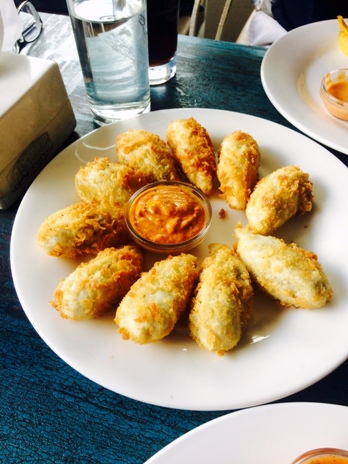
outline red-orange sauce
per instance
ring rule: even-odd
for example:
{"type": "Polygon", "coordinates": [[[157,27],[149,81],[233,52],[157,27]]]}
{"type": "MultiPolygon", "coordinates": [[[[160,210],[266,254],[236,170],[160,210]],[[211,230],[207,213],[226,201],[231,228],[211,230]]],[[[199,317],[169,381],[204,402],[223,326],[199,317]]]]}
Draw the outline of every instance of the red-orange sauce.
{"type": "Polygon", "coordinates": [[[303,463],[305,464],[348,464],[348,457],[332,455],[325,455],[317,458],[310,458],[303,463]]]}
{"type": "Polygon", "coordinates": [[[161,185],[145,191],[133,202],[129,212],[129,219],[132,226],[136,232],[144,238],[155,243],[168,244],[180,243],[195,237],[204,227],[206,219],[206,212],[204,207],[198,198],[187,189],[182,186],[170,185],[161,185]]]}

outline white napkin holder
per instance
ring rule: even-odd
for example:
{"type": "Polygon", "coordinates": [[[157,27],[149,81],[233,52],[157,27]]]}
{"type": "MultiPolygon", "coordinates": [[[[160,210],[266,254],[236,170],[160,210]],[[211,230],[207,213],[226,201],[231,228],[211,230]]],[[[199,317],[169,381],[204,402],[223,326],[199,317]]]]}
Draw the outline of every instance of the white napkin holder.
{"type": "Polygon", "coordinates": [[[58,65],[54,61],[38,58],[30,57],[13,53],[0,53],[0,209],[6,209],[25,191],[37,175],[50,160],[56,155],[63,143],[73,131],[76,125],[75,117],[62,78],[58,65]]]}

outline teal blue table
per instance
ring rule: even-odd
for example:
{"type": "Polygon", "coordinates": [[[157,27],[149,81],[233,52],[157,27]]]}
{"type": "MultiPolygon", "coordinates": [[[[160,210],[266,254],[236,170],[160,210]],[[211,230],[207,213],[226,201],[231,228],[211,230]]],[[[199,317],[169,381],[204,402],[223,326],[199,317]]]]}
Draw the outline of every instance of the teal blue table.
{"type": "MultiPolygon", "coordinates": [[[[80,375],[59,358],[41,339],[29,322],[18,301],[11,276],[9,252],[12,225],[19,205],[20,199],[10,209],[0,211],[0,283],[1,287],[0,312],[0,363],[1,367],[0,388],[1,429],[0,434],[0,461],[7,464],[16,463],[142,463],[163,447],[188,431],[208,421],[226,414],[231,411],[185,411],[152,406],[129,399],[99,386],[80,375]]],[[[152,110],[185,107],[217,108],[256,115],[293,128],[272,106],[263,90],[260,79],[260,66],[265,50],[235,44],[180,36],[179,40],[177,76],[165,85],[152,89],[152,110]]],[[[82,81],[78,76],[79,71],[67,45],[65,56],[60,49],[71,40],[70,24],[67,17],[44,15],[45,30],[38,43],[26,50],[28,54],[49,57],[51,52],[59,54],[58,59],[77,118],[77,128],[65,145],[96,128],[90,117],[82,81]]],[[[302,401],[331,403],[348,406],[348,360],[325,378],[309,388],[282,400],[287,402],[302,401]]],[[[331,151],[347,165],[348,156],[331,151]]]]}

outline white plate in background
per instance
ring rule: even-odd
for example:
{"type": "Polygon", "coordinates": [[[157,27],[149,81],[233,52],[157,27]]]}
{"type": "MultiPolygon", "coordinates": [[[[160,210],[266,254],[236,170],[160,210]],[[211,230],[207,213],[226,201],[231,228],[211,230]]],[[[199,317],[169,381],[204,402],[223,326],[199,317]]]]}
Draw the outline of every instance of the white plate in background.
{"type": "Polygon", "coordinates": [[[326,73],[339,68],[348,68],[348,57],[340,50],[337,40],[339,29],[337,20],[329,20],[309,24],[292,30],[273,44],[266,53],[261,64],[261,78],[264,89],[268,97],[277,110],[291,123],[307,135],[320,142],[344,154],[348,154],[348,121],[339,120],[328,113],[319,94],[321,81],[326,73]]]}
{"type": "Polygon", "coordinates": [[[235,463],[240,464],[290,464],[303,453],[317,448],[330,447],[348,450],[348,408],[344,406],[316,403],[284,403],[256,407],[231,413],[202,425],[182,436],[164,448],[144,464],[189,464],[193,463],[208,464],[214,463],[225,464],[235,463]]]}

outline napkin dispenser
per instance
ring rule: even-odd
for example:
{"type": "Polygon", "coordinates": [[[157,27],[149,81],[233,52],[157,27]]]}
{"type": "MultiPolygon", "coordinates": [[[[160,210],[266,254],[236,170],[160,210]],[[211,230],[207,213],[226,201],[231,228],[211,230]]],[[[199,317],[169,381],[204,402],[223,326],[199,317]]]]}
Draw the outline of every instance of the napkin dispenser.
{"type": "Polygon", "coordinates": [[[57,153],[62,144],[72,132],[77,124],[57,63],[49,60],[11,53],[0,53],[0,209],[6,209],[25,191],[40,171],[57,153]]]}

